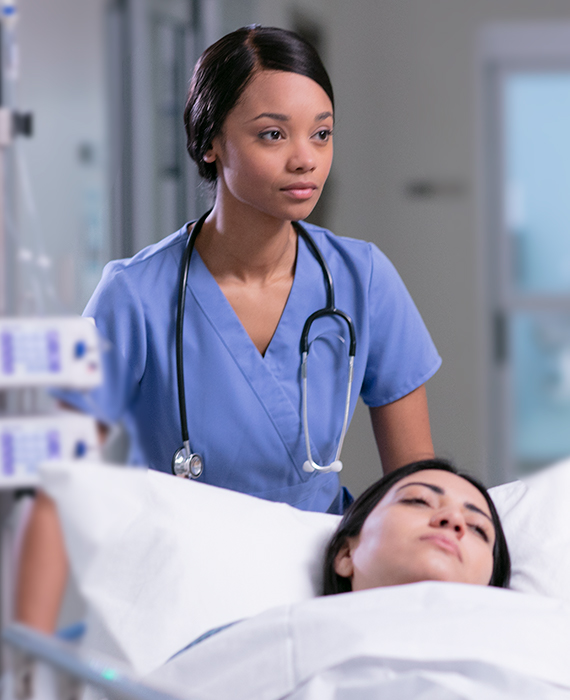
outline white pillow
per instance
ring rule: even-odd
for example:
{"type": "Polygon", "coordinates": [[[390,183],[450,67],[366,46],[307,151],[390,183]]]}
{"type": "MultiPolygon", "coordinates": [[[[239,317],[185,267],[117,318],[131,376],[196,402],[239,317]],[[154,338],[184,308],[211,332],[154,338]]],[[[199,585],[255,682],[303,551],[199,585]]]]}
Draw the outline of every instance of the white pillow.
{"type": "Polygon", "coordinates": [[[178,478],[155,471],[82,462],[50,462],[41,468],[42,486],[56,502],[63,527],[72,572],[88,608],[88,633],[86,647],[124,658],[140,673],[148,673],[204,632],[221,625],[254,615],[270,608],[309,599],[319,592],[321,584],[320,565],[325,545],[337,526],[340,516],[300,511],[290,506],[178,478]]]}
{"type": "Polygon", "coordinates": [[[570,458],[551,466],[528,478],[489,489],[500,516],[510,550],[512,565],[511,589],[518,591],[541,594],[570,602],[570,458]]]}

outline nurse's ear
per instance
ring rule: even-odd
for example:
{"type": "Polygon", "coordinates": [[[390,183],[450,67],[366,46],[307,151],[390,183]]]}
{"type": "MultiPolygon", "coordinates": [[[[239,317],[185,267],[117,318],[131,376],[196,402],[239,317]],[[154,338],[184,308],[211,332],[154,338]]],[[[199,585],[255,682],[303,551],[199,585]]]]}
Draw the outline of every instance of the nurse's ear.
{"type": "Polygon", "coordinates": [[[220,159],[224,152],[224,140],[223,135],[219,134],[213,138],[206,151],[203,157],[203,161],[210,164],[214,163],[220,159]]]}
{"type": "Polygon", "coordinates": [[[354,544],[354,539],[350,538],[345,541],[334,559],[334,569],[337,574],[342,577],[351,579],[354,573],[354,569],[352,557],[352,553],[354,544]]]}
{"type": "Polygon", "coordinates": [[[215,162],[217,157],[213,147],[211,144],[209,148],[206,152],[203,157],[203,161],[207,163],[213,163],[215,162]]]}

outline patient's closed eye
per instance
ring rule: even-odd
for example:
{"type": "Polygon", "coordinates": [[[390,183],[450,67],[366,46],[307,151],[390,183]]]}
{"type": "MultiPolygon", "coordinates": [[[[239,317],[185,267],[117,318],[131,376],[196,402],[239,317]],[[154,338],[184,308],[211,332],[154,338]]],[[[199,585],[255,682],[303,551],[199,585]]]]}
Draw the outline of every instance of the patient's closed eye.
{"type": "Polygon", "coordinates": [[[406,505],[423,506],[432,508],[436,506],[439,494],[432,491],[430,487],[422,484],[414,483],[412,484],[401,486],[401,494],[397,501],[406,505]]]}
{"type": "Polygon", "coordinates": [[[410,497],[412,498],[407,498],[401,499],[401,503],[417,505],[422,505],[429,506],[430,504],[424,498],[418,497],[410,497]]]}
{"type": "Polygon", "coordinates": [[[484,528],[480,526],[475,524],[472,524],[468,526],[486,542],[489,542],[489,536],[485,529],[484,528]]]}

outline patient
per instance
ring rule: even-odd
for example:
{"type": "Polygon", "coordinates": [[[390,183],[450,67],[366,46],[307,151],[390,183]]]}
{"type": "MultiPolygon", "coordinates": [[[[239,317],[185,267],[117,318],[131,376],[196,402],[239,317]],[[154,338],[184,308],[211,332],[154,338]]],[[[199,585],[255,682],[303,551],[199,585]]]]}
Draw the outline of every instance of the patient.
{"type": "Polygon", "coordinates": [[[448,462],[434,459],[416,462],[389,473],[366,490],[347,511],[327,548],[324,563],[324,595],[430,580],[445,581],[507,587],[510,579],[510,557],[498,514],[485,488],[473,477],[460,473],[448,462]]]}
{"type": "MultiPolygon", "coordinates": [[[[324,562],[323,594],[327,595],[430,580],[508,587],[511,568],[509,552],[498,514],[484,486],[471,476],[459,472],[446,460],[432,459],[412,463],[389,473],[369,487],[346,511],[326,550],[324,562]]],[[[236,623],[231,623],[205,633],[181,651],[186,650],[236,623]]]]}

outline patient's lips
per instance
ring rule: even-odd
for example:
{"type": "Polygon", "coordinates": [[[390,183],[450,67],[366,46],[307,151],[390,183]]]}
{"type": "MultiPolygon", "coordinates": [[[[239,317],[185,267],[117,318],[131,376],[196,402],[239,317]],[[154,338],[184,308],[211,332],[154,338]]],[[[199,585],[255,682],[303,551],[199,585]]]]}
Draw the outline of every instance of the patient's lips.
{"type": "Polygon", "coordinates": [[[438,533],[439,534],[433,534],[422,536],[420,540],[433,542],[439,548],[456,556],[461,563],[463,561],[460,548],[456,541],[443,535],[438,533]]]}

